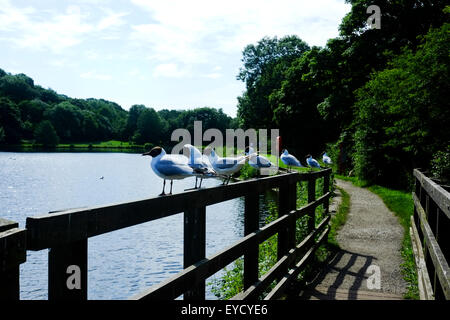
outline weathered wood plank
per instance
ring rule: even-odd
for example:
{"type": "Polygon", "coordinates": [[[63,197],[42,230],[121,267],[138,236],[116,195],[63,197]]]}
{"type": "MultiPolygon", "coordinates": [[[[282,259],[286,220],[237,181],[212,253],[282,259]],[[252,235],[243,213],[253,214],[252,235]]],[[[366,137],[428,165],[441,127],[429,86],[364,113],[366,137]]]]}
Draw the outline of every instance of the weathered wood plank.
{"type": "Polygon", "coordinates": [[[433,291],[423,255],[423,250],[415,222],[413,216],[411,216],[410,236],[417,270],[418,277],[418,281],[419,295],[421,300],[434,300],[433,291]]]}
{"type": "Polygon", "coordinates": [[[413,194],[413,198],[416,209],[420,219],[420,226],[422,230],[426,245],[428,248],[428,252],[431,258],[437,275],[445,297],[450,300],[450,269],[448,264],[437,242],[427,221],[425,212],[421,205],[419,200],[415,194],[413,194]]]}
{"type": "Polygon", "coordinates": [[[26,262],[26,230],[13,227],[16,223],[7,223],[6,225],[13,228],[0,232],[0,300],[19,300],[20,296],[20,277],[19,272],[20,264],[26,262]]]}
{"type": "MultiPolygon", "coordinates": [[[[248,235],[253,232],[259,230],[259,194],[255,193],[251,193],[245,197],[244,232],[244,236],[248,235]]],[[[259,244],[256,244],[251,247],[248,247],[247,251],[244,256],[244,289],[248,288],[252,284],[258,280],[259,272],[259,244]]]]}
{"type": "Polygon", "coordinates": [[[53,301],[68,300],[87,300],[88,289],[87,285],[88,273],[88,240],[84,239],[72,243],[54,247],[49,249],[48,256],[48,299],[53,301]]]}
{"type": "Polygon", "coordinates": [[[27,217],[26,226],[28,230],[28,241],[30,250],[39,250],[70,242],[84,239],[131,226],[165,217],[182,212],[189,208],[206,206],[244,196],[251,191],[260,193],[264,191],[298,179],[298,173],[291,173],[268,177],[234,183],[229,185],[189,191],[179,194],[105,206],[99,206],[86,209],[78,209],[32,217],[27,217]]]}
{"type": "Polygon", "coordinates": [[[17,222],[2,218],[0,218],[0,232],[1,232],[14,228],[18,228],[19,226],[19,224],[17,222]]]}
{"type": "Polygon", "coordinates": [[[295,248],[290,250],[287,254],[277,261],[277,263],[256,283],[243,292],[235,296],[232,300],[255,299],[276,279],[282,277],[286,272],[286,270],[296,258],[302,253],[310,248],[312,243],[314,243],[314,238],[317,233],[315,229],[301,241],[295,248]]]}
{"type": "Polygon", "coordinates": [[[279,298],[282,294],[289,283],[294,280],[303,269],[306,265],[307,261],[314,257],[314,254],[317,249],[324,240],[328,234],[329,228],[325,229],[317,241],[308,251],[296,265],[294,269],[289,270],[288,274],[283,277],[272,290],[263,300],[271,300],[279,298]]]}
{"type": "Polygon", "coordinates": [[[5,231],[0,232],[0,271],[6,271],[26,261],[26,230],[17,228],[13,228],[5,231]]]}
{"type": "Polygon", "coordinates": [[[423,188],[427,193],[441,209],[450,220],[450,193],[427,177],[423,173],[416,169],[413,170],[414,175],[420,183],[423,188]]]}
{"type": "MultiPolygon", "coordinates": [[[[184,214],[184,269],[204,259],[206,254],[206,207],[201,207],[188,210],[184,214]]],[[[196,284],[192,286],[192,288],[184,294],[184,300],[205,300],[205,280],[198,280],[196,284]]]]}

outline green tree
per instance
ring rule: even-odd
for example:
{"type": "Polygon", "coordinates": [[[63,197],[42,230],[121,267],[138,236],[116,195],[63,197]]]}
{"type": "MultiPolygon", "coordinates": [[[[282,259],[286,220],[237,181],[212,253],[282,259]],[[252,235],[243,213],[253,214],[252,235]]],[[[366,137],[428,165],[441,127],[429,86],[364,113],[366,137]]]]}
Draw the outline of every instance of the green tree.
{"type": "Polygon", "coordinates": [[[355,142],[356,151],[354,155],[354,160],[358,177],[374,182],[402,187],[407,187],[413,167],[427,168],[434,153],[447,147],[450,141],[450,127],[447,122],[450,117],[450,107],[447,97],[449,91],[450,61],[449,53],[450,49],[450,24],[446,23],[439,29],[431,29],[427,35],[421,38],[423,42],[415,52],[408,48],[404,48],[403,53],[393,59],[385,70],[375,73],[367,84],[357,91],[357,109],[355,142]]]}
{"type": "Polygon", "coordinates": [[[2,143],[5,139],[5,133],[3,127],[0,126],[0,143],[2,143]]]}
{"type": "Polygon", "coordinates": [[[36,128],[34,132],[35,142],[44,145],[42,146],[51,147],[56,146],[59,142],[59,138],[54,127],[53,126],[50,121],[46,120],[44,120],[36,126],[36,128]]]}
{"type": "Polygon", "coordinates": [[[75,141],[79,140],[83,138],[82,131],[82,125],[83,115],[79,108],[75,106],[68,101],[64,101],[47,110],[44,115],[46,119],[50,120],[58,135],[63,141],[75,141]]]}
{"type": "Polygon", "coordinates": [[[20,142],[22,135],[23,124],[21,120],[21,116],[19,108],[10,100],[8,98],[0,97],[0,126],[3,127],[4,133],[4,142],[9,143],[16,143],[20,142]]]}
{"type": "Polygon", "coordinates": [[[19,102],[23,100],[29,100],[37,97],[37,92],[34,88],[34,83],[32,79],[23,74],[15,75],[9,75],[9,74],[0,78],[0,95],[7,97],[14,102],[19,102]]]}
{"type": "Polygon", "coordinates": [[[287,36],[280,39],[276,37],[272,38],[265,37],[259,41],[256,45],[250,44],[244,50],[242,59],[243,65],[236,79],[243,80],[246,84],[246,90],[241,97],[238,97],[238,116],[240,119],[240,125],[246,128],[250,127],[259,128],[270,128],[272,124],[273,113],[269,103],[269,96],[274,90],[279,88],[283,79],[282,74],[290,65],[292,61],[299,57],[310,48],[308,45],[296,36],[287,36]]]}
{"type": "Polygon", "coordinates": [[[135,133],[137,129],[137,122],[140,115],[147,108],[143,105],[133,105],[129,110],[125,128],[124,132],[124,136],[128,138],[126,139],[131,139],[132,137],[135,133]]]}
{"type": "Polygon", "coordinates": [[[152,108],[147,108],[141,112],[137,121],[137,129],[136,133],[139,134],[135,136],[138,143],[150,142],[154,143],[160,143],[162,139],[166,136],[167,124],[165,120],[160,118],[157,112],[152,108]]]}

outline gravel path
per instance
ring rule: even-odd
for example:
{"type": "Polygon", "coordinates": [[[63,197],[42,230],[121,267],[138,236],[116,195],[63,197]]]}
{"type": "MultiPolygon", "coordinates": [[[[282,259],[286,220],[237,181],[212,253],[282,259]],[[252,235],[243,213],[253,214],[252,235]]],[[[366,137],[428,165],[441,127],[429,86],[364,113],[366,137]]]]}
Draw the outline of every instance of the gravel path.
{"type": "Polygon", "coordinates": [[[357,187],[350,182],[337,180],[337,185],[345,190],[350,196],[350,208],[346,224],[338,231],[337,240],[341,249],[328,266],[313,282],[303,294],[304,298],[334,299],[344,298],[351,299],[384,299],[401,299],[406,290],[406,283],[403,279],[400,265],[404,262],[400,253],[404,231],[397,218],[385,205],[378,196],[366,189],[357,187]],[[375,278],[378,270],[380,275],[378,283],[375,278]]]}

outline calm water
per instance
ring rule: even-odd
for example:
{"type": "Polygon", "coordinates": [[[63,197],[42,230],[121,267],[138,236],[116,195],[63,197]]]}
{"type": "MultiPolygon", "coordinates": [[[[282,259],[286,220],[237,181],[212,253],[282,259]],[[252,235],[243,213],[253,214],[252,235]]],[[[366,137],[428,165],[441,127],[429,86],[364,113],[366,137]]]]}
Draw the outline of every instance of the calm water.
{"type": "MultiPolygon", "coordinates": [[[[56,210],[138,200],[158,195],[162,188],[162,180],[153,173],[150,167],[150,157],[143,157],[138,154],[116,153],[28,153],[0,152],[0,217],[19,222],[20,227],[25,227],[26,217],[44,214],[56,210]]],[[[172,276],[183,269],[183,224],[182,213],[173,216],[98,236],[89,239],[88,276],[88,299],[125,299],[172,276]]],[[[207,248],[206,252],[208,256],[228,246],[243,236],[243,199],[236,199],[207,207],[206,234],[207,248]]],[[[21,299],[47,299],[47,249],[36,252],[28,252],[26,263],[21,266],[21,299]]],[[[180,181],[174,181],[173,192],[178,193],[194,186],[195,178],[190,178],[180,181]]],[[[210,187],[222,183],[213,179],[203,181],[203,187],[210,187]]],[[[209,288],[207,288],[207,299],[215,299],[209,288]]]]}

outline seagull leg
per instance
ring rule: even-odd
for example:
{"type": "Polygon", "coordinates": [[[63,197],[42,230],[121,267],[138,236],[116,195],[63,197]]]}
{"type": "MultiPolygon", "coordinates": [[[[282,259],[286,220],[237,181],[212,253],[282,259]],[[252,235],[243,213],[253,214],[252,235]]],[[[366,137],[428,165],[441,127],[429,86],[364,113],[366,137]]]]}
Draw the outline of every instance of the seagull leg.
{"type": "Polygon", "coordinates": [[[195,179],[195,185],[194,189],[197,189],[197,182],[198,178],[196,176],[195,179]]]}
{"type": "Polygon", "coordinates": [[[165,187],[166,181],[164,178],[163,183],[163,188],[162,193],[158,196],[162,196],[165,195],[165,187]]]}
{"type": "Polygon", "coordinates": [[[199,188],[201,188],[201,183],[202,185],[203,178],[200,178],[199,188]]]}
{"type": "Polygon", "coordinates": [[[170,192],[169,195],[173,194],[172,193],[173,180],[171,180],[170,188],[170,192]]]}

